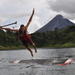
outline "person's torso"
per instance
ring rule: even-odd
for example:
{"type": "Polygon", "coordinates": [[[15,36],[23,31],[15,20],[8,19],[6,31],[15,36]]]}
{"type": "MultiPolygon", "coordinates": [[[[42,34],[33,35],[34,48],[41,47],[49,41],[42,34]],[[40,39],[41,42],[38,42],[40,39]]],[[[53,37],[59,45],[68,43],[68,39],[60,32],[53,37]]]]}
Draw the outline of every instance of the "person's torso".
{"type": "Polygon", "coordinates": [[[23,30],[19,29],[19,38],[22,40],[26,38],[28,38],[28,33],[26,29],[23,30]]]}

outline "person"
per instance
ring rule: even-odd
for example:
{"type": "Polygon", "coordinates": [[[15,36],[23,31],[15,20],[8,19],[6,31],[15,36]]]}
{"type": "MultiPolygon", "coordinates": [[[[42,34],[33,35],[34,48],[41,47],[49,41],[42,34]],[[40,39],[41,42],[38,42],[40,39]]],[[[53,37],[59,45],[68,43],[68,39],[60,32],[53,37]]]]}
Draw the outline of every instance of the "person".
{"type": "Polygon", "coordinates": [[[28,31],[27,30],[32,20],[34,13],[35,9],[34,11],[34,7],[31,15],[29,19],[27,24],[25,25],[22,24],[19,29],[16,29],[4,28],[3,27],[1,28],[0,29],[3,29],[17,32],[18,34],[19,39],[20,39],[24,46],[28,49],[31,54],[32,58],[33,57],[33,53],[30,47],[28,46],[31,45],[32,45],[36,53],[37,51],[35,44],[32,40],[32,39],[28,33],[28,31]]]}

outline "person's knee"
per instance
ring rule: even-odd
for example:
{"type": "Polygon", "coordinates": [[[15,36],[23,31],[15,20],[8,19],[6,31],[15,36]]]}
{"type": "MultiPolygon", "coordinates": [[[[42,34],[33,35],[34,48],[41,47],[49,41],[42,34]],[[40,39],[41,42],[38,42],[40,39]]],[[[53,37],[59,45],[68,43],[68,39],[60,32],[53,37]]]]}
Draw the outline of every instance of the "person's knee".
{"type": "Polygon", "coordinates": [[[34,47],[35,45],[35,43],[31,43],[33,44],[34,47]]]}

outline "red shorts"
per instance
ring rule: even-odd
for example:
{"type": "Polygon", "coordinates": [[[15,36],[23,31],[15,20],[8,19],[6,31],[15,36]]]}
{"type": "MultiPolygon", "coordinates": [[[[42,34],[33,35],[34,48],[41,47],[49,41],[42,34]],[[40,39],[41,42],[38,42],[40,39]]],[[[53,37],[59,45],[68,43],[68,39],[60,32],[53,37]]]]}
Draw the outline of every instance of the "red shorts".
{"type": "Polygon", "coordinates": [[[20,39],[24,45],[30,43],[28,44],[32,44],[32,40],[30,36],[28,35],[22,35],[24,36],[20,37],[20,39]]]}

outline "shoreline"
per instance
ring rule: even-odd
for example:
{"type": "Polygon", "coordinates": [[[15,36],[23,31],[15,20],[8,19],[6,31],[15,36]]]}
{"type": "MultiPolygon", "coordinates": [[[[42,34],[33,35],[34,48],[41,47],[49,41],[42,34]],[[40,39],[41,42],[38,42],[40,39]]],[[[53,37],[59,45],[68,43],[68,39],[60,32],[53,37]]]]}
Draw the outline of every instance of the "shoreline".
{"type": "Polygon", "coordinates": [[[15,46],[9,46],[11,47],[7,46],[6,47],[4,46],[0,46],[0,51],[11,50],[17,50],[26,49],[22,46],[17,46],[19,47],[15,46]]]}
{"type": "MultiPolygon", "coordinates": [[[[21,46],[19,47],[13,46],[11,47],[0,47],[0,51],[6,51],[17,50],[17,51],[20,50],[27,49],[25,47],[21,46]]],[[[69,47],[71,46],[67,47],[69,46],[65,47],[61,47],[63,46],[56,47],[52,46],[53,47],[49,46],[46,46],[42,47],[36,47],[38,48],[51,49],[57,49],[70,48],[75,48],[74,46],[73,46],[69,47]]],[[[32,47],[31,46],[31,48],[32,48],[32,47]]]]}

